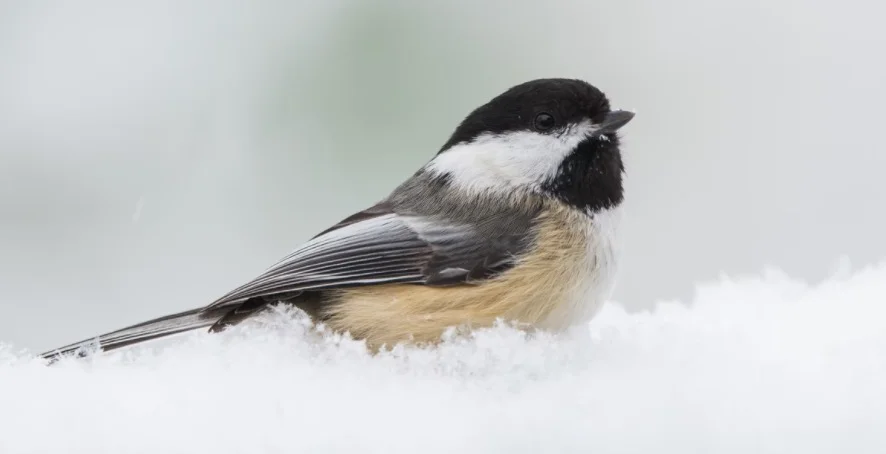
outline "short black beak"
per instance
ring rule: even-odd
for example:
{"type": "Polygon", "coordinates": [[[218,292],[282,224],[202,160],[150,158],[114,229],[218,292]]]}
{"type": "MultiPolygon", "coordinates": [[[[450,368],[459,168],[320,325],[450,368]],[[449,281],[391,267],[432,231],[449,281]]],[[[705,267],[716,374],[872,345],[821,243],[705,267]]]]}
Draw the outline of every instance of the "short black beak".
{"type": "Polygon", "coordinates": [[[597,128],[594,132],[594,135],[599,135],[609,133],[613,133],[626,124],[631,121],[635,114],[633,112],[623,111],[622,110],[609,112],[595,119],[594,123],[597,128]]]}

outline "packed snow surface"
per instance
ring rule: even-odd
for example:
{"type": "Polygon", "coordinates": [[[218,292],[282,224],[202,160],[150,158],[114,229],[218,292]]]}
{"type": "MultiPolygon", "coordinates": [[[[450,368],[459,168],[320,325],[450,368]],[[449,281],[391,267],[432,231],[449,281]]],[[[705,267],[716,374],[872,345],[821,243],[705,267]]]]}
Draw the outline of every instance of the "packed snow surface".
{"type": "Polygon", "coordinates": [[[504,326],[449,338],[440,347],[395,349],[372,357],[359,342],[323,333],[295,313],[283,311],[219,335],[196,333],[167,342],[48,366],[12,346],[0,346],[0,453],[153,453],[324,453],[328,452],[491,453],[886,453],[886,264],[811,285],[795,281],[774,270],[759,277],[719,282],[700,287],[691,303],[661,303],[651,312],[631,314],[611,303],[589,324],[566,334],[526,333],[504,326]]]}

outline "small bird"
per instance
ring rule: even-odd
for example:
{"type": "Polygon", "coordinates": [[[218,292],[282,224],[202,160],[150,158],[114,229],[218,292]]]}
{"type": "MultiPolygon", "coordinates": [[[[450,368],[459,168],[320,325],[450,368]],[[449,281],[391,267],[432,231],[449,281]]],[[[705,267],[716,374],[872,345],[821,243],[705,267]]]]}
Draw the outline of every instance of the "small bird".
{"type": "Polygon", "coordinates": [[[613,290],[618,258],[617,235],[622,201],[624,168],[617,131],[635,116],[629,111],[611,110],[607,97],[597,87],[578,79],[553,78],[532,80],[510,88],[468,114],[433,158],[378,203],[346,218],[310,239],[258,276],[206,306],[151,320],[44,353],[41,357],[53,360],[91,346],[106,351],[197,329],[219,332],[278,304],[292,304],[335,332],[346,333],[375,349],[400,343],[433,344],[451,327],[483,327],[504,320],[543,330],[558,331],[591,319],[613,290]]]}

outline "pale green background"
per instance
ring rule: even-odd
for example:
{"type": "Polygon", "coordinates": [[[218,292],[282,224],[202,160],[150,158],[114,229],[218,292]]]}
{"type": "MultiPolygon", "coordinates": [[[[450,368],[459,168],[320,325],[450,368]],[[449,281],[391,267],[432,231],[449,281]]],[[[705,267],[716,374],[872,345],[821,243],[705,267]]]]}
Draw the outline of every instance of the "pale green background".
{"type": "Polygon", "coordinates": [[[41,350],[155,316],[207,303],[255,274],[324,227],[377,200],[431,157],[466,112],[513,84],[537,77],[581,77],[604,89],[616,107],[636,110],[637,116],[624,131],[628,171],[624,261],[616,299],[632,309],[650,308],[656,300],[679,298],[690,302],[695,283],[726,274],[758,273],[770,263],[807,280],[823,278],[842,253],[859,266],[884,257],[886,231],[883,129],[886,70],[882,7],[869,2],[651,0],[522,2],[506,1],[319,1],[309,2],[264,1],[0,2],[0,341],[41,350]]]}

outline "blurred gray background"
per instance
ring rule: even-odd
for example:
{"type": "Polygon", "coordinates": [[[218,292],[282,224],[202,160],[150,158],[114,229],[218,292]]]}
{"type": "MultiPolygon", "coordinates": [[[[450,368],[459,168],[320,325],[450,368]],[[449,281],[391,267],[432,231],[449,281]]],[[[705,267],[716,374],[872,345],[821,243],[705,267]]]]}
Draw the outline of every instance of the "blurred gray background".
{"type": "Polygon", "coordinates": [[[628,170],[623,267],[615,299],[633,310],[648,308],[657,300],[690,299],[696,283],[717,278],[720,273],[749,274],[774,264],[798,278],[821,280],[842,255],[858,267],[886,257],[886,223],[882,108],[886,95],[882,8],[871,2],[648,0],[549,2],[272,1],[0,2],[0,340],[24,348],[43,350],[166,313],[205,304],[258,273],[322,228],[379,199],[433,155],[459,120],[473,108],[512,85],[537,77],[580,77],[604,89],[616,107],[638,111],[623,135],[628,170]]]}

